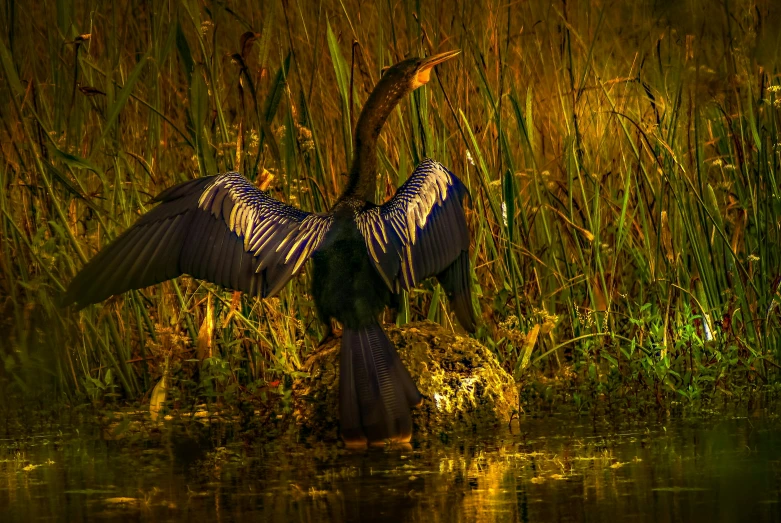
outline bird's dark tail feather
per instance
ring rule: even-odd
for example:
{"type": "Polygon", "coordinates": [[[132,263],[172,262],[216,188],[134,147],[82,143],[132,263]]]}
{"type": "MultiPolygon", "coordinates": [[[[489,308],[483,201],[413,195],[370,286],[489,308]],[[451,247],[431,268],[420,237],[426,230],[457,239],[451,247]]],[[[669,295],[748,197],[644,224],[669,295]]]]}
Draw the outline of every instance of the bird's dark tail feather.
{"type": "Polygon", "coordinates": [[[386,441],[408,442],[413,434],[410,407],[420,404],[422,398],[409,373],[400,359],[394,346],[379,323],[356,329],[344,328],[341,346],[340,381],[340,414],[342,438],[348,446],[386,441]]]}
{"type": "Polygon", "coordinates": [[[462,251],[460,255],[443,271],[437,275],[437,279],[444,289],[459,322],[466,331],[475,332],[477,320],[472,302],[470,261],[468,251],[462,251]]]}

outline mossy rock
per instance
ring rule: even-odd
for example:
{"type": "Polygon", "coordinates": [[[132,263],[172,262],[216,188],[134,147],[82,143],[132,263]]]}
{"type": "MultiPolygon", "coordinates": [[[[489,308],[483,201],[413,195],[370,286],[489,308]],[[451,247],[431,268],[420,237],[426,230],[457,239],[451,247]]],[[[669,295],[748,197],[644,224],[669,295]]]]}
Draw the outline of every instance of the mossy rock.
{"type": "MultiPolygon", "coordinates": [[[[414,437],[477,429],[509,423],[518,407],[518,389],[511,376],[502,368],[488,349],[472,338],[457,335],[435,323],[426,321],[406,325],[401,328],[389,325],[384,326],[424,398],[423,405],[413,409],[414,437]]],[[[302,434],[320,439],[338,439],[339,338],[320,348],[305,361],[303,370],[308,373],[308,377],[295,380],[293,385],[294,415],[302,434]]]]}

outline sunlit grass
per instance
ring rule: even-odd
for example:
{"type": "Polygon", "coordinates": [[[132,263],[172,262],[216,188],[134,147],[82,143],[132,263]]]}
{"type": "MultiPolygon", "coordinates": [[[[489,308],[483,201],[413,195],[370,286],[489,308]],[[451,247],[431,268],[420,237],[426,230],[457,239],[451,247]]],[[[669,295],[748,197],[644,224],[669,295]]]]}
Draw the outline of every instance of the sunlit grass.
{"type": "MultiPolygon", "coordinates": [[[[146,399],[164,374],[172,377],[177,394],[220,400],[248,392],[260,396],[282,393],[321,334],[304,272],[274,300],[255,301],[188,278],[123,296],[78,313],[59,309],[56,298],[83,263],[148,209],[153,195],[181,180],[235,169],[269,187],[276,197],[310,210],[327,210],[343,186],[351,149],[351,126],[382,69],[406,55],[461,48],[461,58],[438,67],[435,80],[402,102],[381,137],[378,200],[387,198],[425,155],[439,159],[462,178],[473,196],[468,218],[473,237],[474,280],[484,323],[477,335],[519,380],[543,373],[586,388],[571,399],[586,406],[605,394],[694,400],[718,390],[734,392],[777,381],[779,248],[779,110],[781,103],[776,9],[738,0],[727,8],[702,1],[661,8],[654,3],[544,2],[427,5],[298,2],[238,5],[192,1],[107,4],[63,1],[24,9],[17,3],[3,12],[0,88],[2,119],[0,299],[2,310],[0,388],[33,395],[45,389],[97,399],[146,399]]],[[[447,305],[433,283],[414,290],[396,320],[405,322],[426,318],[451,326],[447,305]]]]}

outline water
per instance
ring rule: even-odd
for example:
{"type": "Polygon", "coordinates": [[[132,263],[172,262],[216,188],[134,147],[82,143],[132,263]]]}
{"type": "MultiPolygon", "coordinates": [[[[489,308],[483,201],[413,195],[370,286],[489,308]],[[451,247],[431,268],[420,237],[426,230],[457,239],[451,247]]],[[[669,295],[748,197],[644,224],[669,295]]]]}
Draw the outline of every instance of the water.
{"type": "Polygon", "coordinates": [[[781,421],[771,414],[757,416],[701,419],[665,419],[642,422],[608,422],[576,417],[522,418],[520,428],[500,428],[487,434],[418,440],[412,448],[345,452],[326,445],[314,449],[292,444],[279,448],[258,444],[222,424],[196,430],[195,424],[143,429],[140,434],[115,441],[101,436],[106,433],[87,426],[62,425],[29,437],[0,439],[0,521],[212,521],[422,521],[426,523],[468,521],[582,521],[685,522],[781,521],[781,421]]]}

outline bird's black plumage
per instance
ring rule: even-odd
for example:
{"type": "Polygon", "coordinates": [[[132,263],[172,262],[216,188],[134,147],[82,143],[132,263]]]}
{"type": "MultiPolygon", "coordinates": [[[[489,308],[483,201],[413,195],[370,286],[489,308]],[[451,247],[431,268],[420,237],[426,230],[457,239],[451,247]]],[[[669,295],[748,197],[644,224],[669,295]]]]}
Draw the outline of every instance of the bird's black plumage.
{"type": "Polygon", "coordinates": [[[364,106],[355,133],[355,152],[347,188],[328,214],[309,213],[281,203],[236,172],[193,180],[166,190],[155,199],[159,204],[98,254],[75,276],[64,295],[64,303],[82,307],[120,293],[187,274],[256,296],[274,296],[309,259],[313,260],[312,291],[318,313],[329,329],[332,318],[344,326],[340,378],[341,435],[349,445],[387,440],[408,441],[412,432],[410,408],[420,402],[421,396],[378,320],[395,295],[434,275],[440,281],[463,328],[473,332],[476,321],[472,303],[468,232],[463,205],[466,189],[459,179],[436,161],[425,158],[391,199],[379,206],[371,201],[376,189],[376,141],[387,117],[402,97],[428,80],[431,68],[456,53],[446,53],[426,59],[409,59],[392,67],[381,79],[364,106]]]}

